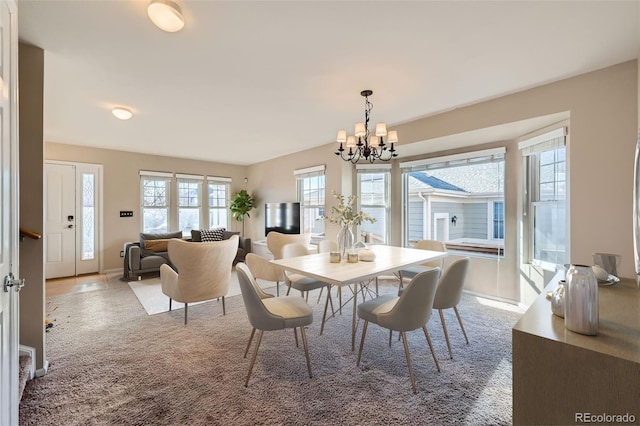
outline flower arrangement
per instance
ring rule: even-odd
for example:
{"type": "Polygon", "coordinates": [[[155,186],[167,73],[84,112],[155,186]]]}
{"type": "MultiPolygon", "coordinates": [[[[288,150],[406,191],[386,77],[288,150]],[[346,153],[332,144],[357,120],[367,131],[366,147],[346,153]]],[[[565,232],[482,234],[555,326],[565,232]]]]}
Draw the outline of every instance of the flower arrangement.
{"type": "Polygon", "coordinates": [[[329,215],[320,216],[318,219],[328,220],[332,223],[340,224],[343,227],[349,227],[361,225],[363,221],[367,221],[373,224],[376,220],[367,213],[360,211],[356,213],[354,210],[355,202],[357,198],[354,194],[347,197],[336,192],[337,191],[332,191],[333,196],[337,199],[339,203],[337,207],[333,206],[329,215]]]}

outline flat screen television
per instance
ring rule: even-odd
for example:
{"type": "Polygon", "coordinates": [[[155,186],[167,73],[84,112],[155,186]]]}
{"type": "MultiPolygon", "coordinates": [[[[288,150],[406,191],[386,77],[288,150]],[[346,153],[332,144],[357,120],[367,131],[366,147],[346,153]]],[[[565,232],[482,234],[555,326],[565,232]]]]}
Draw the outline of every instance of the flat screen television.
{"type": "Polygon", "coordinates": [[[293,203],[265,203],[265,236],[271,231],[275,231],[286,234],[300,234],[300,203],[297,202],[293,203]]]}

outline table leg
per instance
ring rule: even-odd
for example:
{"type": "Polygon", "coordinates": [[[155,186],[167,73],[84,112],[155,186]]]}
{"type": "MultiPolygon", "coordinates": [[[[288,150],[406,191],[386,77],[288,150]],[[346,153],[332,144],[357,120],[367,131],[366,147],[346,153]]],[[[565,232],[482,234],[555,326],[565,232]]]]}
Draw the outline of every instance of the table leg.
{"type": "Polygon", "coordinates": [[[358,283],[354,283],[354,291],[353,289],[354,294],[353,301],[352,326],[352,336],[351,349],[353,353],[355,346],[356,323],[357,298],[358,288],[358,283]]]}

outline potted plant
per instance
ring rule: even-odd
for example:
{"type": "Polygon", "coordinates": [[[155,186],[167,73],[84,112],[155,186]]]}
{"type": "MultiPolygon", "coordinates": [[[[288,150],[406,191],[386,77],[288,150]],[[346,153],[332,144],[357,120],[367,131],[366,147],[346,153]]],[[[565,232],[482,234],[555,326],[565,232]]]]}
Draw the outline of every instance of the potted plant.
{"type": "Polygon", "coordinates": [[[243,189],[234,195],[229,207],[232,213],[232,217],[236,220],[242,222],[242,235],[244,238],[244,220],[245,216],[250,217],[249,213],[255,206],[255,200],[247,191],[243,189]]]}

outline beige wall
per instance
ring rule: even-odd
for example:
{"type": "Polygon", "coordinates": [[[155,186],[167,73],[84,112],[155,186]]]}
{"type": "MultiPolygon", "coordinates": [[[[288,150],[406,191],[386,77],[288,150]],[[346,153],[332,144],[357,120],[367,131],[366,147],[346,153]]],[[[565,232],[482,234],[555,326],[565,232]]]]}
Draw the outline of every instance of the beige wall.
{"type": "MultiPolygon", "coordinates": [[[[247,167],[224,164],[110,150],[47,142],[45,148],[45,159],[98,164],[102,164],[104,173],[103,206],[104,253],[102,270],[122,269],[123,263],[120,253],[125,242],[138,240],[140,225],[139,170],[157,171],[227,177],[232,178],[231,191],[233,193],[245,188],[244,179],[247,175],[247,167]],[[135,216],[122,218],[118,215],[121,210],[132,210],[135,216]]],[[[241,230],[241,224],[234,221],[231,229],[241,230]]]]}
{"type": "MultiPolygon", "coordinates": [[[[43,124],[44,51],[36,47],[19,43],[19,161],[20,195],[20,226],[42,234],[44,229],[43,210],[43,124]]],[[[44,270],[43,266],[44,256],[43,239],[36,240],[25,238],[20,244],[20,278],[24,278],[26,284],[20,293],[20,344],[36,348],[36,369],[42,369],[45,361],[45,342],[44,321],[45,313],[44,270]]]]}

